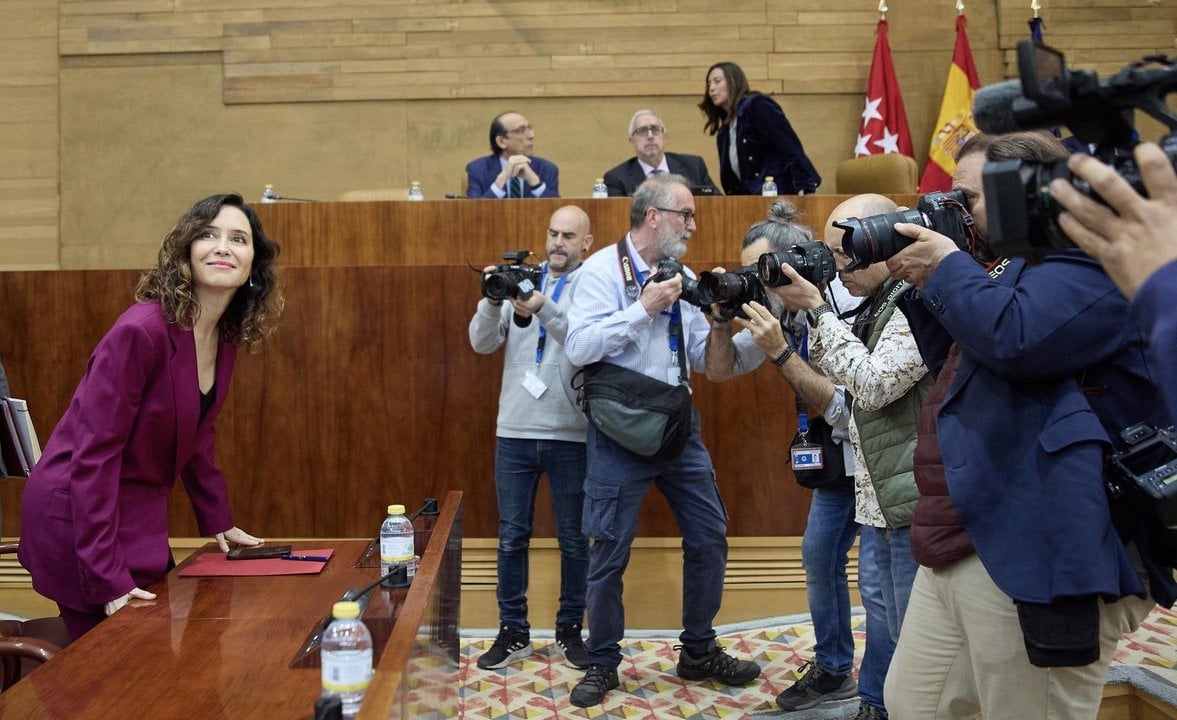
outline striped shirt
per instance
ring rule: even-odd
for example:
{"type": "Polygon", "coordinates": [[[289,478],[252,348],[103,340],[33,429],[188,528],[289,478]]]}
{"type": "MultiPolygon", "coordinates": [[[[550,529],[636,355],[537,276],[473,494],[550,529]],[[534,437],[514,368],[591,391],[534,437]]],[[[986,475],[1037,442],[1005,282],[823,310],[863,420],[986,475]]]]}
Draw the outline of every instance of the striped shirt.
{"type": "MultiPolygon", "coordinates": [[[[571,287],[571,306],[568,313],[568,331],[565,344],[566,355],[574,365],[582,366],[603,360],[665,382],[672,370],[677,373],[679,364],[670,351],[669,338],[670,310],[663,311],[651,317],[640,302],[627,296],[615,244],[591,254],[577,271],[571,287]]],[[[711,328],[700,308],[680,301],[688,371],[704,372],[706,341],[711,328]]],[[[623,241],[640,279],[646,279],[651,269],[634,248],[628,233],[623,241]]],[[[687,269],[688,276],[695,274],[687,269]]]]}

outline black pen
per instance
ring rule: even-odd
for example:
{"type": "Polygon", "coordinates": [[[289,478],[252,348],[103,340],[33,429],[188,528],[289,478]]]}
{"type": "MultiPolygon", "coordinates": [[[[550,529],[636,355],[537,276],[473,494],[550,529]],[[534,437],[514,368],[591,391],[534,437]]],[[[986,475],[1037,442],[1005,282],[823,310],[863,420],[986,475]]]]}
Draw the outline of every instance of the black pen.
{"type": "Polygon", "coordinates": [[[296,555],[290,554],[279,556],[285,560],[304,561],[327,562],[330,558],[326,556],[296,555]]]}

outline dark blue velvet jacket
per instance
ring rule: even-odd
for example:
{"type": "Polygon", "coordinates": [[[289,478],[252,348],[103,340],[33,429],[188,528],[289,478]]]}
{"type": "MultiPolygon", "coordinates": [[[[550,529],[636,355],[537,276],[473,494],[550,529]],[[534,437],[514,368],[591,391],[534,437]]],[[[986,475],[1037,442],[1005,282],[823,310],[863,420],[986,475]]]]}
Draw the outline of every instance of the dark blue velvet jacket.
{"type": "Polygon", "coordinates": [[[741,180],[733,172],[729,158],[730,123],[722,126],[717,133],[717,145],[720,165],[721,183],[727,195],[760,195],[765,176],[773,176],[780,194],[797,194],[800,190],[812,195],[821,183],[820,176],[805,153],[803,146],[780,106],[771,98],[763,94],[755,93],[745,97],[737,108],[736,115],[741,180]]]}
{"type": "MultiPolygon", "coordinates": [[[[929,369],[938,372],[953,340],[961,346],[964,357],[937,416],[937,430],[949,492],[982,563],[1000,589],[1016,600],[1045,603],[1060,597],[1099,594],[1110,599],[1145,592],[1120,537],[1137,539],[1140,522],[1117,528],[1104,487],[1104,459],[1118,430],[1142,420],[1168,425],[1167,415],[1154,387],[1155,376],[1147,360],[1145,337],[1128,319],[1128,303],[1096,261],[1074,250],[1033,265],[1014,259],[995,280],[964,251],[945,258],[922,289],[900,300],[929,369]]],[[[1177,595],[1172,573],[1146,560],[1153,597],[1169,606],[1177,595]]]]}

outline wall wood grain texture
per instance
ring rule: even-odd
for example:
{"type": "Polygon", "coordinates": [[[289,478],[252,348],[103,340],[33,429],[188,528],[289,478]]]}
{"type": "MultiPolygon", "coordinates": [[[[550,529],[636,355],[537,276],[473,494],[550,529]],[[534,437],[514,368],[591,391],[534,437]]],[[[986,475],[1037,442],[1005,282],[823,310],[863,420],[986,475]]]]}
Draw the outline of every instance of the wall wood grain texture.
{"type": "MultiPolygon", "coordinates": [[[[151,263],[157,243],[181,209],[202,195],[234,188],[254,198],[268,182],[284,195],[328,201],[348,190],[405,186],[420,179],[429,198],[461,192],[464,163],[485,152],[488,121],[503,109],[518,108],[539,128],[536,152],[560,164],[563,196],[586,197],[594,178],[632,154],[622,128],[637,107],[654,106],[669,125],[668,149],[702,155],[717,172],[714,139],[704,135],[698,109],[705,70],[715,60],[730,59],[743,65],[754,88],[771,93],[782,103],[832,194],[835,164],[852,153],[878,19],[875,0],[615,0],[523,2],[474,0],[0,0],[5,19],[0,38],[0,268],[138,268],[151,263]]],[[[1174,52],[1177,0],[1043,0],[1047,41],[1066,51],[1072,64],[1109,73],[1146,54],[1174,52]]],[[[921,167],[942,94],[953,45],[953,0],[894,0],[890,4],[891,43],[921,167]]],[[[983,84],[1012,75],[1013,47],[1027,32],[1027,0],[966,2],[970,41],[983,84]]],[[[1157,137],[1159,127],[1145,123],[1144,137],[1157,137]]]]}
{"type": "Polygon", "coordinates": [[[56,268],[59,264],[59,172],[58,53],[58,3],[54,0],[0,0],[0,69],[0,174],[0,267],[14,269],[56,268]]]}
{"type": "MultiPolygon", "coordinates": [[[[287,305],[278,332],[255,354],[240,352],[228,400],[217,420],[217,457],[229,480],[236,524],[267,537],[360,537],[374,531],[388,503],[402,502],[411,508],[453,489],[464,491],[466,537],[493,537],[496,526],[492,457],[503,354],[478,355],[470,350],[467,327],[479,297],[477,275],[466,263],[480,268],[503,253],[503,234],[519,241],[511,246],[541,250],[548,217],[567,201],[547,199],[527,202],[467,201],[283,204],[259,206],[266,231],[284,244],[280,258],[287,305]],[[455,243],[419,242],[437,230],[470,227],[455,243]]],[[[12,388],[27,398],[43,445],[68,405],[94,346],[128,304],[138,273],[131,270],[6,272],[0,285],[0,306],[11,319],[0,337],[0,351],[12,388]]],[[[787,463],[787,444],[796,430],[793,394],[767,363],[756,371],[721,385],[695,374],[692,383],[704,434],[729,511],[731,536],[801,536],[810,494],[795,484],[787,463]]],[[[761,197],[698,198],[699,226],[687,259],[694,270],[734,264],[745,228],[764,217],[768,203],[761,197]]],[[[583,200],[603,249],[628,228],[628,199],[583,200]]],[[[659,492],[642,509],[640,535],[652,537],[677,537],[674,519],[659,492]]],[[[170,532],[179,538],[199,534],[182,489],[171,494],[170,532]]],[[[6,535],[19,535],[17,482],[0,486],[0,525],[6,535]]],[[[839,199],[833,195],[797,198],[802,216],[820,225],[839,199]]],[[[545,483],[537,500],[536,537],[554,536],[554,522],[545,483]]]]}

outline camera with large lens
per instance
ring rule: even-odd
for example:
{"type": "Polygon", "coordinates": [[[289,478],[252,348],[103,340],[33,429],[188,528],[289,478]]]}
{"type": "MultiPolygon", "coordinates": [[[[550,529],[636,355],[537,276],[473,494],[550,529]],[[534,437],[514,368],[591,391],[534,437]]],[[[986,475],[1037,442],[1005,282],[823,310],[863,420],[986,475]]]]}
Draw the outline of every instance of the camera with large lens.
{"type": "MultiPolygon", "coordinates": [[[[1063,53],[1025,39],[1018,44],[1018,64],[1023,96],[1012,99],[1009,110],[1013,118],[994,118],[1001,127],[1012,121],[1014,129],[1026,130],[1066,126],[1076,139],[1092,149],[1093,155],[1110,166],[1138,192],[1146,195],[1139,170],[1130,152],[1138,141],[1132,121],[1133,111],[1139,109],[1166,125],[1170,133],[1159,144],[1173,166],[1177,168],[1177,116],[1166,104],[1166,95],[1177,89],[1177,61],[1163,56],[1149,56],[1128,65],[1111,78],[1101,81],[1094,72],[1068,70],[1063,53]]],[[[1050,195],[1049,183],[1056,178],[1064,179],[1085,195],[1102,202],[1086,182],[1073,176],[1063,161],[1046,164],[1018,160],[986,163],[982,177],[992,251],[1009,256],[1037,258],[1054,251],[1075,247],[1056,224],[1060,208],[1050,195]]]]}
{"type": "Polygon", "coordinates": [[[747,319],[747,315],[741,309],[742,304],[754,301],[766,306],[768,305],[766,290],[756,266],[744,266],[729,272],[720,273],[704,272],[700,273],[698,284],[698,292],[703,304],[712,307],[712,316],[725,321],[737,317],[747,319]]]}
{"type": "Polygon", "coordinates": [[[700,297],[697,280],[688,275],[679,261],[673,258],[665,258],[660,261],[654,274],[646,282],[663,282],[679,275],[682,280],[682,290],[680,299],[696,307],[706,308],[707,304],[700,297]]]}
{"type": "Polygon", "coordinates": [[[496,266],[494,270],[483,275],[481,289],[484,297],[496,301],[511,299],[527,300],[538,287],[542,280],[543,267],[538,264],[528,264],[524,262],[532,253],[526,250],[512,250],[504,253],[503,258],[507,263],[496,266]]]}
{"type": "Polygon", "coordinates": [[[1111,466],[1122,481],[1126,481],[1129,490],[1137,492],[1143,497],[1146,508],[1155,515],[1165,529],[1177,531],[1177,433],[1173,426],[1158,429],[1147,423],[1140,423],[1129,427],[1120,432],[1121,449],[1111,456],[1111,466]]]}
{"type": "Polygon", "coordinates": [[[767,287],[777,287],[790,284],[788,276],[782,272],[782,266],[787,265],[791,267],[804,279],[817,286],[825,285],[836,276],[836,265],[832,252],[821,242],[806,242],[795,244],[782,251],[764,254],[759,257],[757,267],[760,278],[767,287]]]}
{"type": "Polygon", "coordinates": [[[894,231],[894,225],[900,222],[916,224],[935,231],[951,239],[963,250],[970,253],[973,242],[974,225],[962,191],[932,192],[919,198],[916,208],[859,218],[854,217],[834,222],[833,226],[843,230],[843,249],[851,261],[844,271],[851,272],[888,259],[915,241],[894,231]]]}

